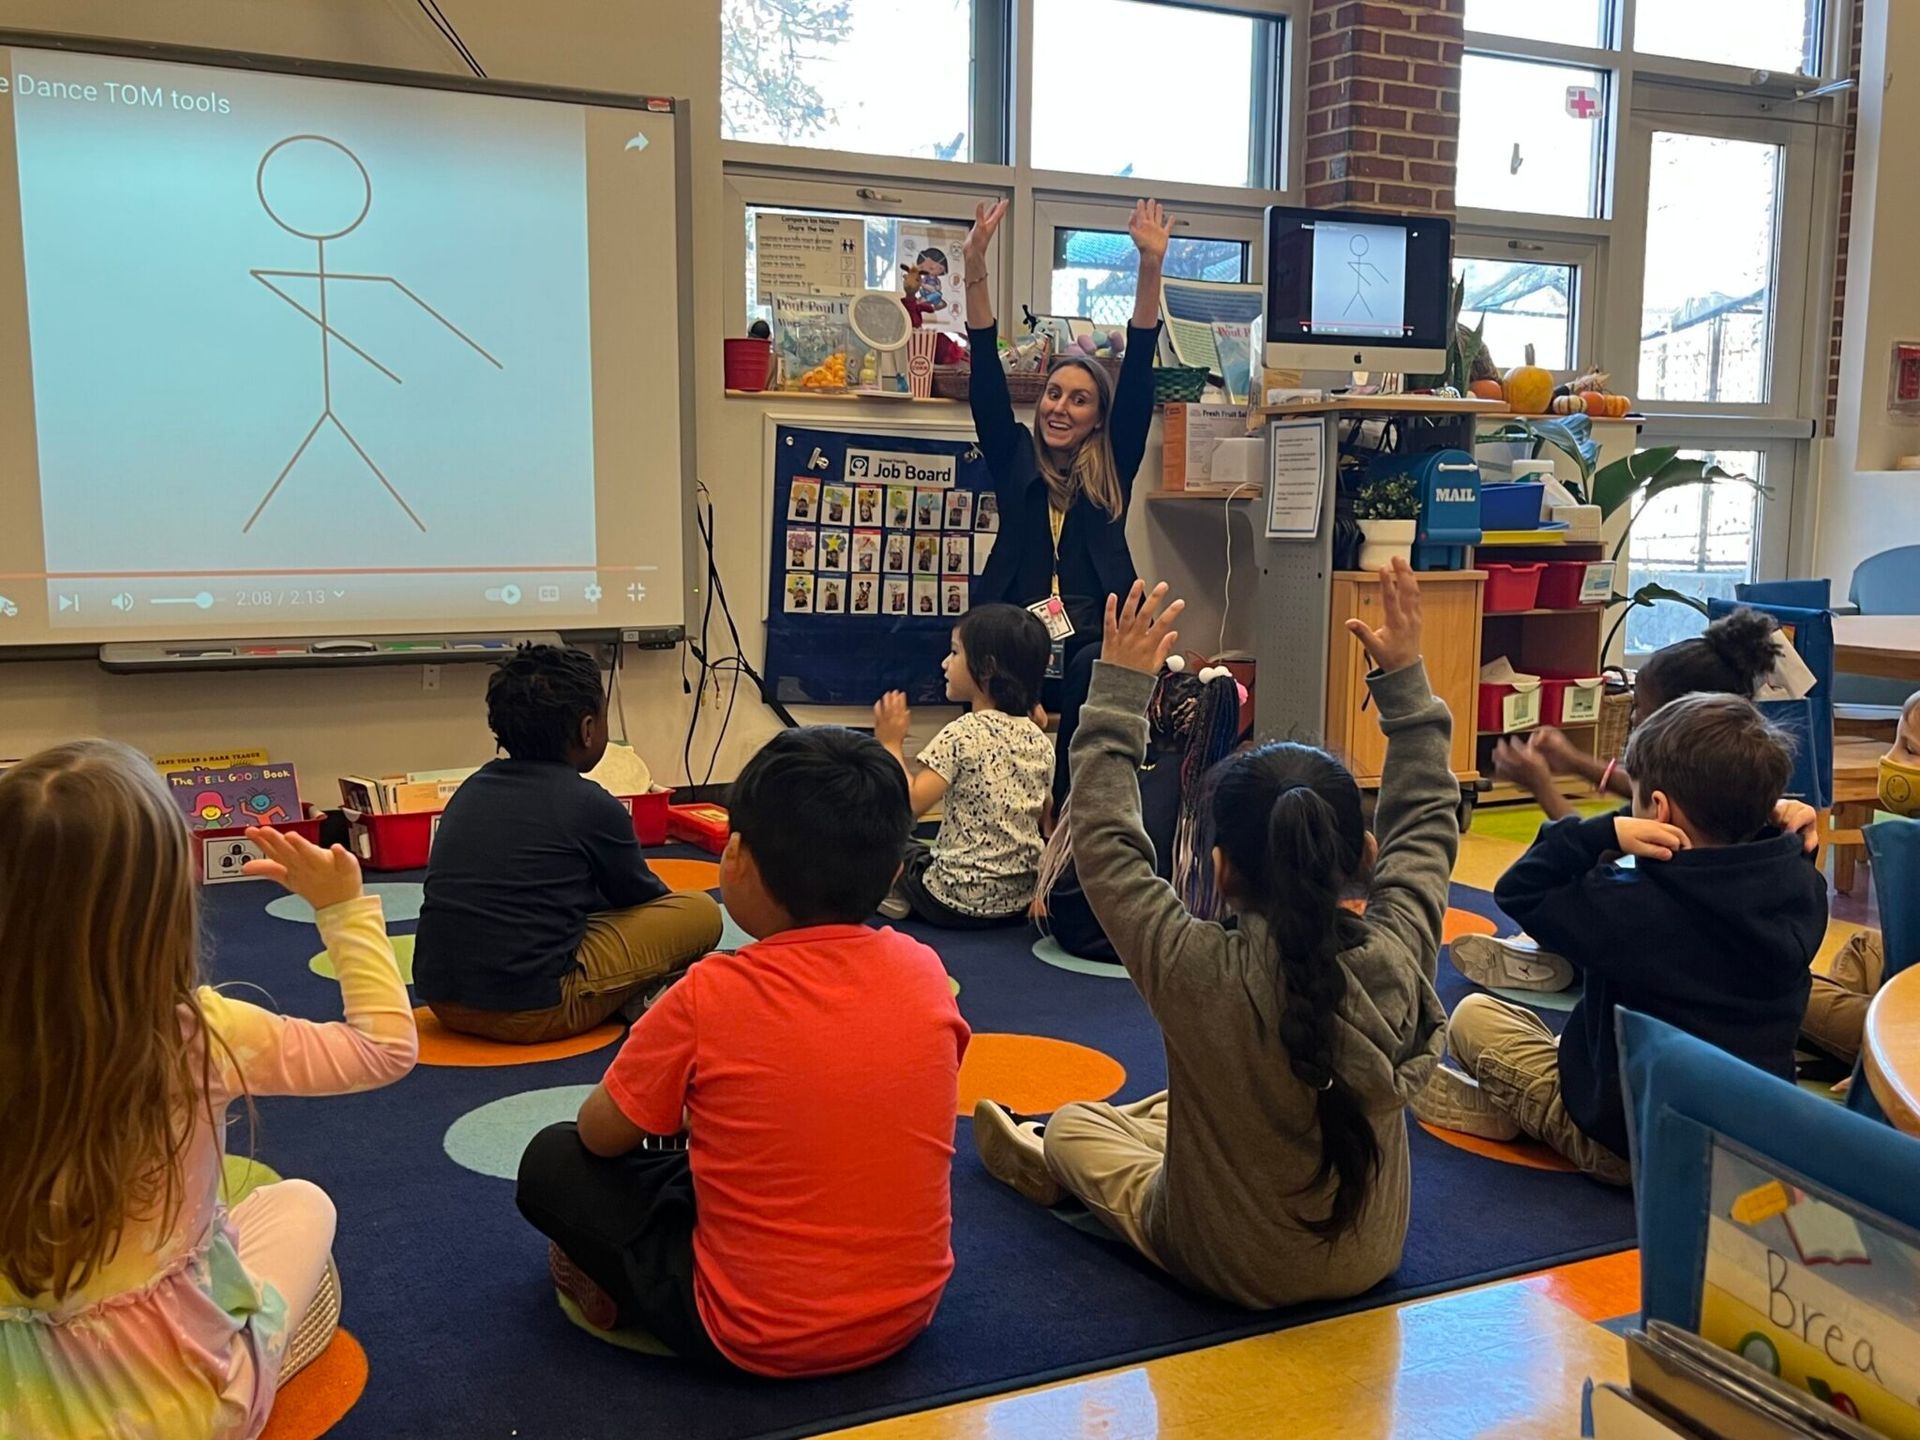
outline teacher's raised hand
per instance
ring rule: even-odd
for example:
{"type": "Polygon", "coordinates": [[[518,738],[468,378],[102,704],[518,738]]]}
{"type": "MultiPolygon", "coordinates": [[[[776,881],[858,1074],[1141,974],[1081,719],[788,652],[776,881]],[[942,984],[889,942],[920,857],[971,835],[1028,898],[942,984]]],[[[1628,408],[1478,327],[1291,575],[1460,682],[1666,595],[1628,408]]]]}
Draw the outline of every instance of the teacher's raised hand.
{"type": "Polygon", "coordinates": [[[1009,210],[1009,201],[1003,198],[995,201],[981,201],[976,206],[974,221],[964,243],[963,254],[971,266],[984,266],[987,248],[1009,210]]]}
{"type": "Polygon", "coordinates": [[[1168,246],[1173,220],[1158,201],[1143,199],[1136,201],[1129,223],[1129,233],[1142,259],[1155,264],[1163,262],[1168,246]]]}

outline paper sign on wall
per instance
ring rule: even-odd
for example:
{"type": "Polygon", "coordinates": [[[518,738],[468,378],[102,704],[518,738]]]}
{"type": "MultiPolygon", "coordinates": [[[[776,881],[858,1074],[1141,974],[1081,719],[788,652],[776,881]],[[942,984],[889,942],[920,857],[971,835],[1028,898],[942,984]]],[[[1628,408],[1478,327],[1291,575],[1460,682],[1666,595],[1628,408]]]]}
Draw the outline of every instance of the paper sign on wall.
{"type": "Polygon", "coordinates": [[[760,212],[754,225],[756,290],[763,297],[773,293],[853,294],[865,289],[865,230],[863,220],[802,213],[760,212]]]}

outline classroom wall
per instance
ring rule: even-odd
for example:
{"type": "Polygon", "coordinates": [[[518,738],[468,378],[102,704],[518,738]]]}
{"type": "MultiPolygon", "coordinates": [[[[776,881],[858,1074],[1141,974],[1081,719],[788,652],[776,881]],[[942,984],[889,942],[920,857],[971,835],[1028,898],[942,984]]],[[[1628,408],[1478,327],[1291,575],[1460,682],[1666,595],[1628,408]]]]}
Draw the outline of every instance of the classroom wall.
{"type": "MultiPolygon", "coordinates": [[[[723,394],[720,343],[723,287],[740,283],[728,269],[718,110],[719,37],[718,4],[623,0],[463,0],[446,8],[493,78],[685,97],[691,100],[698,473],[716,499],[718,560],[751,661],[760,659],[766,562],[764,434],[767,414],[797,415],[808,423],[968,424],[964,405],[905,408],[868,402],[729,398],[723,394]]],[[[443,666],[436,691],[428,692],[418,667],[299,673],[251,672],[202,676],[109,676],[89,660],[0,664],[0,756],[19,755],[58,738],[85,733],[112,734],[151,752],[243,744],[261,746],[302,769],[309,799],[331,799],[331,778],[341,772],[433,768],[483,761],[493,750],[483,716],[484,666],[443,666]]],[[[429,70],[459,70],[448,45],[408,0],[0,0],[0,25],[429,70]]],[[[1167,579],[1190,600],[1186,639],[1197,650],[1219,649],[1225,563],[1223,507],[1136,505],[1128,530],[1142,575],[1167,579]]],[[[694,700],[683,693],[679,654],[628,651],[623,674],[624,717],[631,739],[664,784],[683,782],[682,754],[694,700]]],[[[699,704],[694,779],[728,780],[779,724],[750,694],[742,694],[717,757],[712,750],[725,702],[710,689],[699,704]]],[[[1238,520],[1232,649],[1249,643],[1255,579],[1245,518],[1238,520]]],[[[1157,437],[1137,485],[1141,497],[1160,485],[1157,437]]],[[[858,712],[806,712],[802,718],[858,720],[858,712]]],[[[916,734],[945,718],[937,713],[916,717],[916,734]]]]}
{"type": "Polygon", "coordinates": [[[1843,596],[1857,562],[1892,545],[1920,543],[1920,473],[1891,470],[1898,455],[1920,452],[1920,425],[1895,421],[1886,411],[1891,343],[1920,339],[1920,278],[1912,264],[1913,237],[1920,232],[1920,188],[1913,184],[1912,137],[1920,131],[1920,7],[1907,0],[1858,0],[1864,7],[1858,133],[1835,436],[1819,447],[1820,490],[1815,547],[1815,573],[1833,578],[1837,597],[1843,596]]]}

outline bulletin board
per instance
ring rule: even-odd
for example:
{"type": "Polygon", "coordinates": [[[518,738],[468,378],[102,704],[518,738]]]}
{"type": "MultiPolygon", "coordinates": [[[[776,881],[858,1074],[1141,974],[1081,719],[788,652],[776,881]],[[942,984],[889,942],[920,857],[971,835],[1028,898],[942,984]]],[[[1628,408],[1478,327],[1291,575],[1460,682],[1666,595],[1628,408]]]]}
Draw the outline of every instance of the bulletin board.
{"type": "Polygon", "coordinates": [[[941,666],[952,627],[972,603],[972,590],[999,536],[1001,519],[982,454],[971,439],[771,424],[772,485],[765,678],[774,697],[785,704],[863,705],[894,689],[905,691],[911,704],[941,703],[945,697],[941,666]]]}

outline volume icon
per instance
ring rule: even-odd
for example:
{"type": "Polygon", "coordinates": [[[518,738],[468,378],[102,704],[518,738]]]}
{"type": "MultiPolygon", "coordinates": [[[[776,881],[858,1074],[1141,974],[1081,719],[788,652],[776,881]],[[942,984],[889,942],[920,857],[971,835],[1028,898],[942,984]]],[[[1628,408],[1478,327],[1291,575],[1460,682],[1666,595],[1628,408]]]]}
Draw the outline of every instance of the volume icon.
{"type": "Polygon", "coordinates": [[[112,597],[110,603],[115,610],[125,612],[131,610],[134,605],[134,600],[131,594],[123,591],[116,594],[112,597]]]}

